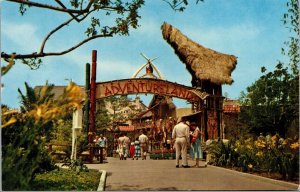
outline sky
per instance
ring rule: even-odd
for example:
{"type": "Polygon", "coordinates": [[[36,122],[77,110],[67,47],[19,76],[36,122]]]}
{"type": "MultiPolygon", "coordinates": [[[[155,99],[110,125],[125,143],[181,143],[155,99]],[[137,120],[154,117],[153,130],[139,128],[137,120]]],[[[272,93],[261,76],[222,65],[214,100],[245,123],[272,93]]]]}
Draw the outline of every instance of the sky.
{"type": "MultiPolygon", "coordinates": [[[[91,63],[92,55],[92,50],[97,50],[97,82],[131,78],[135,71],[147,61],[139,54],[142,53],[151,59],[157,58],[153,62],[168,81],[175,82],[191,87],[191,76],[170,45],[163,39],[160,27],[165,22],[171,24],[191,39],[205,47],[227,54],[234,55],[238,58],[237,65],[231,76],[235,82],[231,85],[223,85],[223,94],[232,99],[238,99],[242,91],[252,84],[261,76],[260,69],[264,66],[271,72],[279,62],[288,60],[281,53],[281,49],[288,38],[289,34],[282,21],[283,15],[286,11],[286,0],[206,0],[197,4],[192,0],[184,12],[175,12],[162,0],[146,0],[145,4],[140,10],[140,28],[130,30],[130,36],[119,36],[96,39],[63,56],[59,56],[43,58],[43,63],[38,70],[30,70],[29,67],[18,62],[13,67],[6,75],[1,77],[1,83],[5,85],[1,90],[1,103],[13,108],[18,108],[20,104],[17,89],[19,88],[24,92],[24,83],[28,82],[30,86],[44,85],[46,81],[56,85],[67,85],[71,80],[80,85],[85,85],[85,63],[91,63]]],[[[16,3],[1,1],[1,52],[31,53],[37,52],[45,36],[56,26],[67,19],[67,15],[38,8],[30,8],[23,17],[18,13],[19,7],[16,3]]],[[[85,38],[84,32],[88,22],[77,25],[72,24],[58,34],[52,37],[46,47],[48,52],[66,49],[85,38]]],[[[175,106],[180,107],[187,107],[186,101],[174,98],[175,106]]],[[[146,105],[151,101],[151,95],[140,95],[146,105]]],[[[1,66],[6,64],[1,60],[1,66]]],[[[42,0],[38,2],[47,2],[46,0],[42,0]]]]}

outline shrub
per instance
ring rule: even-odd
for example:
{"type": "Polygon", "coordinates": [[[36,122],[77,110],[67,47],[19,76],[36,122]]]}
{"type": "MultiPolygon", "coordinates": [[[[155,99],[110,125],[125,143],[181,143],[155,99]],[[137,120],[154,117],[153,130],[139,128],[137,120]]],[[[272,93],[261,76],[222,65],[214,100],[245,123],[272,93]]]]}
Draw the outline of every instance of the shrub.
{"type": "Polygon", "coordinates": [[[238,140],[234,143],[229,140],[227,144],[222,141],[213,141],[210,145],[206,147],[208,151],[213,157],[209,163],[218,166],[223,166],[228,167],[228,166],[240,168],[243,171],[251,171],[262,172],[277,173],[281,174],[282,178],[287,180],[291,180],[296,177],[299,177],[299,141],[297,140],[279,138],[276,134],[271,139],[259,138],[257,140],[253,140],[253,138],[249,138],[245,140],[238,140]]]}
{"type": "Polygon", "coordinates": [[[24,113],[13,112],[6,107],[2,107],[2,179],[2,185],[4,190],[27,190],[31,181],[32,181],[37,173],[51,170],[55,168],[54,163],[47,153],[45,146],[45,142],[49,140],[50,134],[53,127],[53,123],[68,113],[73,111],[76,107],[80,107],[83,96],[81,93],[81,89],[72,82],[66,89],[63,95],[59,99],[55,100],[51,99],[51,97],[40,97],[45,96],[50,92],[46,85],[39,93],[40,99],[36,99],[37,95],[34,95],[33,89],[27,88],[30,91],[31,95],[27,97],[21,94],[23,100],[24,106],[21,111],[24,113]],[[29,103],[31,97],[35,103],[29,103]]]}
{"type": "Polygon", "coordinates": [[[212,159],[211,159],[210,163],[217,166],[231,166],[231,167],[235,166],[237,161],[238,155],[234,149],[234,147],[232,142],[230,139],[228,142],[224,142],[221,140],[219,141],[214,141],[207,147],[208,153],[212,155],[212,159]]]}
{"type": "Polygon", "coordinates": [[[97,171],[81,172],[77,172],[70,169],[58,169],[60,170],[55,170],[45,173],[41,174],[37,174],[36,177],[31,184],[31,186],[30,190],[39,191],[96,191],[98,186],[101,174],[101,173],[97,171]]]}

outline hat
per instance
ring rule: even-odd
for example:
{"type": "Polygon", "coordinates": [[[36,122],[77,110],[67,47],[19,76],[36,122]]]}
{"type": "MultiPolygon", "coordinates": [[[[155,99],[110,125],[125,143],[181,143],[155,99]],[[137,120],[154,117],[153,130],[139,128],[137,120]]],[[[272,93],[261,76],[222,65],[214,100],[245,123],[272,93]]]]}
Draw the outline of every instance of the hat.
{"type": "Polygon", "coordinates": [[[183,120],[183,118],[182,117],[178,117],[177,122],[178,123],[182,122],[183,120]]]}
{"type": "Polygon", "coordinates": [[[190,126],[196,126],[198,125],[194,122],[192,122],[191,121],[190,126]]]}
{"type": "Polygon", "coordinates": [[[184,122],[189,126],[191,125],[189,121],[184,122]]]}

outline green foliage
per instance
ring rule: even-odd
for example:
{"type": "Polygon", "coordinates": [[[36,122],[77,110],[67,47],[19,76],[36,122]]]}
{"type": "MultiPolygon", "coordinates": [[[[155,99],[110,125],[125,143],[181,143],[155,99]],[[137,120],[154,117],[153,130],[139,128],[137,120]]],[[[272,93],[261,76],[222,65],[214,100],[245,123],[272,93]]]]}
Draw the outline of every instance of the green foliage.
{"type": "Polygon", "coordinates": [[[27,95],[25,95],[20,91],[21,98],[24,104],[22,107],[22,113],[10,109],[4,106],[2,108],[2,114],[1,118],[2,122],[2,185],[4,190],[26,190],[30,189],[30,183],[34,178],[37,173],[51,170],[55,168],[54,163],[50,157],[45,146],[51,137],[50,133],[53,128],[54,123],[76,107],[78,107],[84,96],[80,91],[81,89],[72,82],[67,88],[62,96],[57,100],[53,100],[49,91],[49,86],[47,85],[35,93],[32,88],[26,84],[27,95]]]}
{"type": "Polygon", "coordinates": [[[110,126],[112,123],[110,117],[106,108],[105,107],[105,101],[103,100],[97,100],[97,106],[98,106],[96,110],[96,123],[95,121],[96,130],[98,134],[103,133],[103,131],[110,127],[110,126]]]}
{"type": "Polygon", "coordinates": [[[209,163],[218,166],[230,167],[237,168],[245,172],[250,172],[255,171],[255,172],[278,173],[282,176],[282,179],[289,180],[299,177],[299,141],[288,138],[286,139],[281,138],[277,135],[267,137],[266,138],[262,136],[255,140],[250,137],[244,140],[238,140],[234,142],[229,140],[227,144],[222,141],[214,141],[207,147],[208,153],[212,155],[212,158],[209,163]]]}
{"type": "Polygon", "coordinates": [[[293,121],[297,119],[299,114],[297,106],[299,106],[299,93],[295,92],[296,87],[300,83],[289,72],[288,68],[284,68],[282,63],[279,63],[274,71],[267,73],[266,68],[262,69],[263,74],[257,81],[247,88],[247,94],[243,93],[240,100],[242,105],[245,110],[243,111],[241,116],[243,121],[249,125],[253,131],[257,133],[264,132],[264,133],[269,132],[273,133],[278,132],[282,135],[285,136],[287,132],[287,129],[291,127],[293,121]]]}
{"type": "Polygon", "coordinates": [[[89,171],[88,167],[85,165],[84,164],[81,160],[76,160],[66,159],[64,163],[63,162],[62,166],[66,166],[70,168],[68,169],[70,169],[77,172],[83,172],[81,171],[87,172],[89,171]]]}
{"type": "MultiPolygon", "coordinates": [[[[52,129],[51,135],[51,139],[49,142],[53,144],[59,144],[66,145],[71,143],[72,141],[72,136],[71,138],[72,132],[72,113],[68,114],[64,117],[54,122],[53,131],[52,129]]],[[[62,151],[67,152],[67,148],[62,151]]]]}
{"type": "Polygon", "coordinates": [[[8,65],[4,66],[5,65],[1,66],[1,75],[3,76],[12,68],[15,63],[14,59],[15,55],[12,55],[11,58],[10,58],[6,60],[7,64],[8,65]]]}
{"type": "Polygon", "coordinates": [[[47,171],[55,168],[54,163],[48,155],[47,151],[44,147],[45,141],[44,137],[42,137],[45,126],[49,128],[48,122],[44,123],[40,123],[36,124],[34,119],[28,118],[19,120],[14,124],[2,129],[2,173],[3,175],[2,179],[3,189],[8,190],[13,190],[26,189],[29,183],[34,177],[37,172],[47,171]]]}
{"type": "MultiPolygon", "coordinates": [[[[6,60],[15,55],[17,60],[21,60],[23,64],[27,65],[32,69],[37,69],[41,66],[42,62],[41,58],[44,57],[56,55],[56,56],[63,55],[76,49],[82,45],[97,38],[101,38],[112,37],[116,35],[127,36],[129,35],[131,29],[136,29],[140,26],[139,21],[141,18],[139,11],[145,5],[145,0],[115,0],[117,1],[101,0],[86,1],[80,0],[58,1],[41,1],[43,2],[28,0],[22,1],[11,1],[20,5],[19,12],[23,15],[32,7],[36,7],[61,14],[63,13],[69,17],[66,21],[60,24],[46,35],[41,44],[40,49],[35,52],[24,54],[19,54],[3,52],[1,53],[1,57],[6,60]],[[86,38],[82,39],[79,43],[71,46],[63,51],[49,52],[45,52],[46,45],[54,34],[59,32],[66,27],[72,22],[87,27],[84,31],[86,38]],[[90,23],[85,23],[86,21],[90,23]]],[[[169,4],[174,11],[184,11],[191,1],[187,0],[161,0],[169,4]]],[[[195,0],[196,4],[201,1],[205,0],[195,0]]]]}
{"type": "MultiPolygon", "coordinates": [[[[187,0],[162,0],[168,3],[172,9],[176,11],[183,12],[186,8],[188,5],[189,1],[187,0]]],[[[196,4],[197,3],[200,1],[204,2],[203,1],[205,0],[196,0],[196,4]]]]}
{"type": "Polygon", "coordinates": [[[250,130],[248,124],[244,123],[241,121],[244,109],[242,107],[241,110],[242,111],[240,114],[224,113],[223,115],[223,119],[225,123],[226,127],[225,128],[225,132],[226,138],[229,138],[233,140],[234,141],[239,139],[248,137],[250,133],[250,130]]]}
{"type": "Polygon", "coordinates": [[[288,9],[286,13],[284,13],[283,18],[283,22],[289,30],[290,31],[290,35],[289,40],[286,41],[285,44],[288,48],[287,47],[288,51],[287,51],[283,48],[282,47],[282,52],[283,54],[287,54],[290,58],[290,65],[293,72],[293,74],[297,76],[299,73],[299,38],[300,34],[299,29],[299,1],[297,0],[288,0],[287,3],[287,7],[288,9]]]}
{"type": "Polygon", "coordinates": [[[221,140],[219,141],[214,141],[207,147],[208,153],[212,155],[212,161],[209,162],[212,164],[218,166],[227,166],[231,167],[235,166],[235,165],[237,161],[237,154],[234,150],[234,148],[231,140],[227,141],[229,142],[224,142],[221,140]]]}
{"type": "Polygon", "coordinates": [[[22,59],[22,63],[28,66],[31,70],[35,70],[39,69],[39,68],[42,64],[42,60],[39,58],[29,58],[27,59],[22,59]]]}
{"type": "Polygon", "coordinates": [[[18,91],[20,96],[21,104],[21,112],[27,112],[33,109],[35,106],[36,105],[42,104],[50,101],[54,99],[54,93],[52,93],[53,88],[54,86],[53,84],[49,85],[47,81],[45,85],[45,86],[37,90],[34,90],[26,81],[25,84],[26,95],[22,93],[22,92],[19,88],[18,91]]]}
{"type": "Polygon", "coordinates": [[[41,174],[37,174],[36,177],[32,183],[31,186],[30,190],[35,191],[96,191],[98,186],[101,174],[101,173],[95,171],[83,172],[78,172],[68,169],[62,169],[58,170],[54,170],[46,173],[41,174]]]}

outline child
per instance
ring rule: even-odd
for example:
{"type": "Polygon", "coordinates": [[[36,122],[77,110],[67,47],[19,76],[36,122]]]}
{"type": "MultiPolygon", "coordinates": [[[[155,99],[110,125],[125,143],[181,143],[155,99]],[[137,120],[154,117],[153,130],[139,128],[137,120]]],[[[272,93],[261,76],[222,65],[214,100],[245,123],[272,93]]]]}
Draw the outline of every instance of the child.
{"type": "Polygon", "coordinates": [[[140,158],[141,156],[140,145],[139,140],[137,137],[134,143],[135,151],[135,155],[134,156],[136,159],[137,161],[139,156],[140,158]]]}
{"type": "Polygon", "coordinates": [[[135,154],[135,143],[133,142],[131,142],[130,147],[130,156],[132,159],[133,160],[134,160],[135,154]]]}

